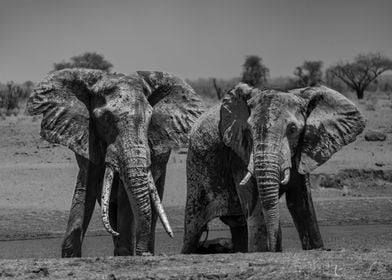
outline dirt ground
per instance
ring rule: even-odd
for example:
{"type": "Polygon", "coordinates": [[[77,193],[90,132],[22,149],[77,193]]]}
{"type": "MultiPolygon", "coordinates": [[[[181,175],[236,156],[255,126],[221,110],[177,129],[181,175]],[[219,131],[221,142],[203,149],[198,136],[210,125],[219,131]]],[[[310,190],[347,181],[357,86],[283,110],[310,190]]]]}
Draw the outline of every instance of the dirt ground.
{"type": "Polygon", "coordinates": [[[106,257],[101,257],[78,259],[66,259],[56,260],[50,259],[0,260],[0,277],[7,279],[15,278],[32,279],[42,278],[57,279],[291,279],[391,279],[392,271],[392,251],[385,251],[361,253],[343,250],[339,252],[322,252],[318,251],[294,253],[286,253],[276,254],[270,253],[223,255],[187,255],[144,257],[124,257],[120,258],[106,257]]]}
{"type": "MultiPolygon", "coordinates": [[[[46,142],[39,137],[40,118],[21,115],[0,121],[0,240],[9,240],[54,237],[60,237],[64,232],[77,172],[77,168],[73,153],[63,147],[46,142]]],[[[363,134],[358,137],[357,141],[345,147],[311,175],[316,210],[321,225],[359,225],[392,224],[392,104],[391,95],[383,94],[379,96],[370,95],[363,101],[357,103],[367,119],[367,126],[365,130],[378,130],[387,134],[386,142],[366,142],[363,134]]],[[[173,153],[169,165],[164,200],[171,224],[179,230],[182,226],[186,192],[185,179],[185,154],[173,153]]],[[[121,275],[125,268],[120,263],[141,263],[146,260],[146,265],[152,263],[170,263],[170,259],[120,259],[117,265],[115,259],[104,259],[100,258],[96,261],[109,271],[116,267],[121,275]]],[[[377,268],[383,267],[391,273],[391,264],[385,264],[384,253],[390,257],[392,248],[388,247],[387,253],[383,252],[360,256],[361,260],[373,260],[365,270],[372,271],[371,265],[375,263],[377,268]]],[[[96,212],[89,228],[89,234],[103,234],[103,228],[96,212]]],[[[36,263],[47,266],[51,277],[57,277],[49,267],[60,265],[70,266],[75,265],[75,261],[54,262],[49,265],[47,261],[43,260],[36,263]]],[[[291,219],[282,201],[282,222],[284,226],[292,227],[291,219]]],[[[288,267],[296,269],[301,261],[311,261],[312,254],[304,254],[295,259],[296,265],[288,267]]],[[[8,276],[5,268],[11,263],[3,260],[0,264],[0,276],[8,276]]],[[[316,255],[321,259],[333,260],[333,256],[327,252],[324,256],[321,252],[316,255]]],[[[274,271],[273,265],[260,265],[260,271],[274,271]]],[[[21,267],[32,267],[34,261],[20,261],[21,267]]],[[[339,269],[343,261],[338,252],[335,259],[339,269]]],[[[219,229],[224,226],[218,222],[213,222],[212,229],[219,229]]],[[[239,259],[251,260],[252,256],[240,255],[239,259]]],[[[87,267],[92,261],[88,259],[81,261],[87,267]]],[[[357,253],[349,251],[345,253],[351,258],[357,253]]],[[[193,259],[192,262],[201,262],[207,259],[193,259]]],[[[328,271],[327,276],[335,277],[333,272],[328,271]]],[[[270,259],[260,255],[255,259],[270,259]]],[[[288,278],[296,280],[297,274],[293,274],[293,278],[288,278]]],[[[283,260],[291,255],[282,255],[283,260]]],[[[89,273],[86,277],[94,278],[89,273]]]]}

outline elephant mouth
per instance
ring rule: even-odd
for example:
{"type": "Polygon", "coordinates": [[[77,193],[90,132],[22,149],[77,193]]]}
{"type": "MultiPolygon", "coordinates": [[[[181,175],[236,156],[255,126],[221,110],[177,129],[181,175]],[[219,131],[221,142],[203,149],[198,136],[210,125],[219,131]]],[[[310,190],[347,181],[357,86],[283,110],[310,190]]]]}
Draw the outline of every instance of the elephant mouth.
{"type": "MultiPolygon", "coordinates": [[[[113,182],[114,174],[114,168],[109,165],[106,165],[105,173],[102,187],[101,206],[101,214],[102,220],[104,227],[108,232],[114,236],[119,236],[119,233],[114,230],[113,229],[110,224],[109,213],[109,206],[111,190],[113,182]]],[[[169,223],[167,216],[165,212],[157,190],[152,175],[151,170],[148,170],[147,175],[149,189],[150,199],[151,202],[160,219],[165,230],[172,239],[174,236],[173,231],[169,223]]]]}
{"type": "MultiPolygon", "coordinates": [[[[283,173],[283,177],[281,181],[280,180],[280,184],[285,185],[289,182],[290,176],[290,169],[288,168],[286,168],[283,173]]],[[[245,186],[248,182],[252,176],[254,176],[252,172],[250,171],[248,171],[242,180],[241,179],[240,186],[245,186]]]]}

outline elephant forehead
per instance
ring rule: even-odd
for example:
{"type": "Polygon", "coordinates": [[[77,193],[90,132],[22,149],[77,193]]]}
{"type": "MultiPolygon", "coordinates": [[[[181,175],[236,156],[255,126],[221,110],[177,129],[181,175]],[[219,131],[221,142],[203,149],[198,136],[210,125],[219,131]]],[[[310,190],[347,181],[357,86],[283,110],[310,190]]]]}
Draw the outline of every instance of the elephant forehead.
{"type": "Polygon", "coordinates": [[[121,92],[128,94],[134,94],[131,89],[138,91],[143,91],[143,84],[139,76],[135,75],[126,76],[122,74],[108,74],[97,82],[92,89],[92,93],[100,95],[105,95],[103,96],[117,94],[121,92]]]}
{"type": "Polygon", "coordinates": [[[148,109],[142,104],[147,104],[148,102],[145,96],[141,83],[133,82],[135,83],[130,84],[127,82],[119,82],[112,87],[108,87],[99,91],[95,96],[99,99],[104,100],[102,105],[104,105],[110,108],[122,108],[127,110],[131,107],[137,110],[138,108],[144,110],[148,109]]]}
{"type": "Polygon", "coordinates": [[[270,119],[273,120],[282,116],[280,115],[289,112],[294,113],[298,111],[301,111],[305,108],[303,100],[291,93],[285,92],[281,92],[271,91],[259,96],[255,101],[253,106],[260,112],[257,113],[265,114],[269,115],[270,119]]]}

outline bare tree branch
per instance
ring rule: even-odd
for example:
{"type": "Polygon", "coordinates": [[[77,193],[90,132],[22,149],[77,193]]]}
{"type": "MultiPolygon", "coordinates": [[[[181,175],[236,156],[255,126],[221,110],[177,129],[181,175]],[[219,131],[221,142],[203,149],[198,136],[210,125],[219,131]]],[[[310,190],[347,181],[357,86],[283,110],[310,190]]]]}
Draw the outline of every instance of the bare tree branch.
{"type": "Polygon", "coordinates": [[[221,100],[223,96],[223,92],[221,88],[217,86],[216,79],[217,78],[214,78],[212,79],[213,83],[218,99],[219,100],[221,100]]]}

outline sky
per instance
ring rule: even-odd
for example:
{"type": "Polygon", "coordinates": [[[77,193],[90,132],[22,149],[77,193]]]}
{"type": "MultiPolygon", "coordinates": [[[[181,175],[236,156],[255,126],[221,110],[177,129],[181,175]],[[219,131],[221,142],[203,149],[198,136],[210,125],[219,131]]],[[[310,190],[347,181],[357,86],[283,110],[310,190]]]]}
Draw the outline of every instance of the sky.
{"type": "Polygon", "coordinates": [[[259,55],[269,69],[271,77],[292,76],[294,69],[306,60],[322,60],[325,68],[340,61],[352,60],[358,53],[380,52],[392,58],[392,0],[273,0],[269,1],[255,0],[146,0],[140,1],[96,0],[0,0],[0,82],[14,81],[21,82],[28,80],[39,82],[53,68],[53,64],[88,51],[100,53],[114,65],[113,72],[131,73],[137,70],[155,70],[171,72],[190,79],[213,77],[228,78],[240,76],[246,55],[259,55]]]}

